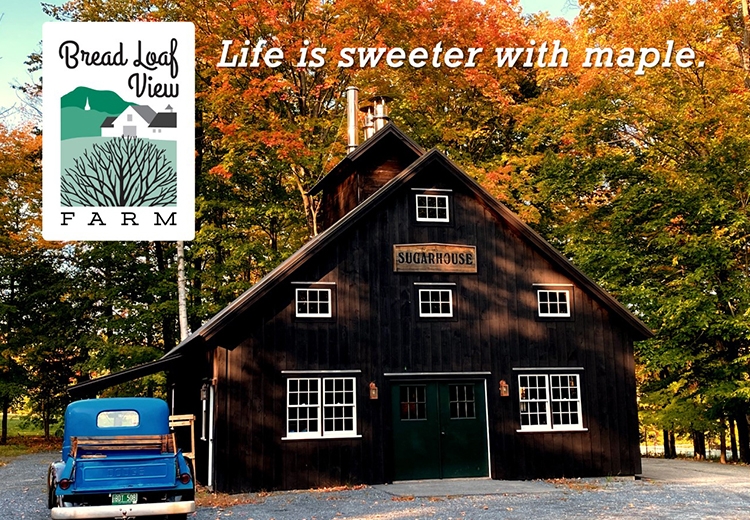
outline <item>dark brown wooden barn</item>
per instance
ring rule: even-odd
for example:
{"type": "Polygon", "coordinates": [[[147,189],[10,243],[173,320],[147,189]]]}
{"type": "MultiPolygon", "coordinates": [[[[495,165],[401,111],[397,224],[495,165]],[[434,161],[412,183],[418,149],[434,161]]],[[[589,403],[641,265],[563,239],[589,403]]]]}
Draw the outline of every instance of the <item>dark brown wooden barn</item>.
{"type": "Polygon", "coordinates": [[[158,362],[81,385],[81,392],[166,368],[171,369],[175,412],[196,414],[198,479],[222,492],[300,488],[426,478],[485,477],[500,479],[633,475],[641,472],[633,343],[651,336],[649,329],[437,150],[425,151],[390,123],[345,158],[312,190],[321,196],[323,231],[158,362]]]}

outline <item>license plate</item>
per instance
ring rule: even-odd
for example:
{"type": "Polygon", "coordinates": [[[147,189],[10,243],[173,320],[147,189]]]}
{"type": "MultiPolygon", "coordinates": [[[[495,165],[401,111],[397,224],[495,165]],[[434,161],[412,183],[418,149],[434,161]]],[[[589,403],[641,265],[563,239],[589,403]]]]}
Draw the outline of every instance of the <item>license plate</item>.
{"type": "Polygon", "coordinates": [[[123,505],[136,504],[138,500],[138,493],[112,493],[112,505],[123,505]]]}

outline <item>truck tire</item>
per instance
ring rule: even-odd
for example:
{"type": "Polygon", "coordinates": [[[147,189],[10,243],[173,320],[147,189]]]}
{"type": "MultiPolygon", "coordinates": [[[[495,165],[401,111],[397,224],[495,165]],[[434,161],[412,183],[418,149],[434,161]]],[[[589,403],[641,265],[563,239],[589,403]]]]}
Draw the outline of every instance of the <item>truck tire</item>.
{"type": "Polygon", "coordinates": [[[57,504],[56,505],[55,485],[53,481],[52,485],[48,485],[48,509],[50,509],[54,508],[57,504]]]}
{"type": "Polygon", "coordinates": [[[51,467],[48,471],[47,485],[48,489],[48,510],[58,506],[58,498],[56,494],[57,483],[51,467]]]}

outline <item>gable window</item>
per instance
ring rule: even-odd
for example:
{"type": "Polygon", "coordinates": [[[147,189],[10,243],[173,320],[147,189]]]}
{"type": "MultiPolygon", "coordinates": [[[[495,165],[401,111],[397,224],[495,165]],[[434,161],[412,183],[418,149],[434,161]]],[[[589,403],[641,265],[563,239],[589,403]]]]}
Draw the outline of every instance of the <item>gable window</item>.
{"type": "Polygon", "coordinates": [[[132,122],[133,118],[132,114],[127,114],[127,120],[128,122],[132,122]]]}
{"type": "Polygon", "coordinates": [[[448,195],[416,194],[416,220],[419,222],[450,222],[449,212],[448,195]]]}
{"type": "Polygon", "coordinates": [[[538,313],[539,317],[571,317],[570,306],[570,290],[537,290],[538,313]]]}
{"type": "Polygon", "coordinates": [[[296,317],[302,317],[323,318],[332,317],[331,289],[327,288],[297,288],[295,293],[296,295],[296,317]]]}
{"type": "Polygon", "coordinates": [[[419,317],[453,317],[453,302],[452,289],[439,288],[441,289],[419,289],[418,293],[419,297],[419,317]]]}
{"type": "Polygon", "coordinates": [[[287,439],[352,437],[356,435],[356,396],[355,377],[324,377],[322,378],[291,378],[287,380],[287,439]]]}
{"type": "Polygon", "coordinates": [[[583,429],[581,414],[580,379],[578,374],[558,374],[522,374],[518,376],[520,409],[520,419],[521,431],[540,431],[579,430],[583,429]]]}

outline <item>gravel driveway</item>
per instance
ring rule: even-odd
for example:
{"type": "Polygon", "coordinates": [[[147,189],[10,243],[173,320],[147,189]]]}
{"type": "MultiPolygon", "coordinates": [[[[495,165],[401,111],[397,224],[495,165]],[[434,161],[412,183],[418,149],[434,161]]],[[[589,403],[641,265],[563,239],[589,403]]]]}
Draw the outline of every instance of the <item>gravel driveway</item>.
{"type": "MultiPolygon", "coordinates": [[[[654,519],[750,519],[750,468],[679,460],[644,459],[644,480],[634,481],[606,480],[571,480],[555,482],[536,482],[504,487],[496,481],[475,481],[448,483],[451,487],[442,489],[399,484],[336,492],[285,492],[245,495],[239,498],[253,502],[225,508],[202,508],[191,518],[195,520],[336,519],[362,520],[387,519],[512,519],[535,520],[631,518],[654,519]],[[456,496],[463,491],[474,494],[468,496],[456,496]],[[479,495],[485,489],[493,494],[479,495]]],[[[49,516],[45,501],[45,474],[47,465],[57,454],[43,453],[14,458],[0,470],[0,520],[47,520],[49,516]]]]}

